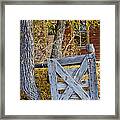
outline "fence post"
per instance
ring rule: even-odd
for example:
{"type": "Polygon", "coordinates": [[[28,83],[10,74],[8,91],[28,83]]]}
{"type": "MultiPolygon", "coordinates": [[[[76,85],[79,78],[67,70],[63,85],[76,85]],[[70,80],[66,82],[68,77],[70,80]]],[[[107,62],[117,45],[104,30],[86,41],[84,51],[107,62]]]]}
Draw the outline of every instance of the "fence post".
{"type": "Polygon", "coordinates": [[[50,84],[51,86],[50,85],[51,93],[51,99],[53,100],[57,100],[58,99],[57,86],[57,81],[56,68],[56,63],[51,59],[52,60],[48,60],[48,71],[50,84]]]}
{"type": "Polygon", "coordinates": [[[87,55],[88,63],[88,67],[89,79],[89,83],[90,93],[89,91],[90,98],[94,100],[98,99],[98,85],[96,75],[96,65],[95,50],[93,44],[88,44],[87,47],[87,51],[90,53],[87,55]],[[89,55],[91,52],[92,58],[89,58],[89,55]]]}

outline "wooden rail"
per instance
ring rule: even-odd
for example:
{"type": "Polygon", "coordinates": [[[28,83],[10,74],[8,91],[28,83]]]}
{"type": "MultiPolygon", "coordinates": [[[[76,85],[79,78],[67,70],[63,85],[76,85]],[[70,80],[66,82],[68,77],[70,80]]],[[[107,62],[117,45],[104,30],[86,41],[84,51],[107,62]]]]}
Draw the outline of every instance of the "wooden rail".
{"type": "MultiPolygon", "coordinates": [[[[89,55],[89,58],[92,58],[92,53],[90,54],[81,55],[72,57],[67,57],[60,59],[55,59],[63,66],[68,65],[72,65],[81,64],[83,60],[86,55],[89,55]]],[[[40,64],[35,64],[34,68],[44,68],[48,67],[47,62],[40,64]]]]}

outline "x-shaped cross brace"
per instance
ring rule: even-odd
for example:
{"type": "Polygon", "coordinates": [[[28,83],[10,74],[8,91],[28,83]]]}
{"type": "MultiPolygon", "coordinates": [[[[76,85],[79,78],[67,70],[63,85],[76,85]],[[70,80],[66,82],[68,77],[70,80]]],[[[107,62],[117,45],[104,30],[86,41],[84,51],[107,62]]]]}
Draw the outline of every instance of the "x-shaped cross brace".
{"type": "Polygon", "coordinates": [[[78,82],[82,77],[87,70],[88,65],[87,62],[87,58],[85,57],[80,67],[76,73],[76,74],[74,78],[72,77],[71,76],[60,64],[56,59],[54,59],[50,60],[49,65],[48,63],[48,68],[53,68],[49,70],[49,74],[51,74],[54,76],[49,75],[49,77],[52,81],[51,83],[53,84],[52,91],[53,91],[52,93],[56,95],[56,97],[54,96],[53,95],[53,99],[55,98],[56,100],[57,98],[58,100],[56,91],[57,89],[57,82],[55,82],[56,80],[56,72],[61,76],[68,85],[64,92],[60,97],[60,98],[58,99],[63,100],[69,99],[69,98],[73,93],[74,92],[82,99],[83,99],[87,100],[91,98],[89,96],[78,82]],[[54,63],[53,65],[51,64],[54,63]]]}

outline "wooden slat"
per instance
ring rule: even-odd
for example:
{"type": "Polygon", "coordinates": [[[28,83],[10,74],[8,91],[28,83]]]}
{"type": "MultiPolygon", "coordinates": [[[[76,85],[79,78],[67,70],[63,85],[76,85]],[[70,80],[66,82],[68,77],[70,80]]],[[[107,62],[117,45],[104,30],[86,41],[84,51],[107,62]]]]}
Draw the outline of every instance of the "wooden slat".
{"type": "Polygon", "coordinates": [[[95,55],[93,55],[93,59],[91,59],[87,58],[89,59],[88,62],[88,67],[89,75],[89,79],[90,93],[90,98],[94,100],[97,99],[98,99],[98,89],[96,75],[96,66],[95,59],[95,55]]]}
{"type": "MultiPolygon", "coordinates": [[[[65,68],[65,71],[66,69],[68,73],[73,77],[76,73],[79,68],[69,68],[71,69],[65,68]]],[[[58,98],[59,100],[62,95],[60,94],[58,98]]],[[[63,83],[59,82],[60,83],[62,84],[63,83]]],[[[65,89],[67,87],[66,85],[65,89]]],[[[60,88],[59,88],[57,89],[62,89],[60,88]]]]}
{"type": "Polygon", "coordinates": [[[86,93],[83,89],[81,85],[76,82],[69,74],[57,61],[57,60],[54,59],[54,60],[56,63],[56,71],[64,80],[70,87],[69,88],[77,93],[81,99],[87,99],[85,100],[89,99],[88,93],[87,95],[86,93]]]}
{"type": "Polygon", "coordinates": [[[67,86],[65,83],[59,82],[57,84],[57,89],[60,90],[65,89],[67,86]]]}
{"type": "MultiPolygon", "coordinates": [[[[57,84],[57,89],[60,90],[66,89],[67,85],[65,83],[59,82],[57,84]]],[[[86,83],[80,85],[83,87],[88,87],[89,86],[88,81],[89,80],[85,80],[86,83]]]]}
{"type": "Polygon", "coordinates": [[[72,68],[68,69],[64,69],[67,70],[68,73],[73,77],[74,77],[79,68],[72,68]]]}
{"type": "Polygon", "coordinates": [[[51,87],[50,86],[51,90],[51,99],[53,100],[57,100],[58,99],[57,88],[57,81],[56,68],[56,64],[55,66],[56,63],[54,61],[50,60],[48,62],[48,69],[49,79],[51,87]]]}
{"type": "Polygon", "coordinates": [[[58,93],[58,101],[59,99],[61,95],[61,94],[58,93]]]}
{"type": "MultiPolygon", "coordinates": [[[[76,76],[75,74],[74,78],[77,83],[82,77],[86,71],[87,69],[87,62],[86,57],[85,57],[82,64],[81,65],[81,66],[76,73],[76,76]]],[[[64,99],[62,100],[67,99],[72,95],[73,91],[73,90],[69,88],[69,85],[61,96],[60,100],[61,99],[64,99]]],[[[86,96],[86,93],[88,97],[88,95],[83,89],[83,91],[86,96]]],[[[82,88],[82,85],[81,86],[82,88]]]]}
{"type": "MultiPolygon", "coordinates": [[[[57,60],[62,66],[67,65],[81,64],[85,56],[88,55],[88,54],[84,55],[80,55],[73,57],[66,57],[61,59],[57,59],[57,60]]],[[[35,66],[33,67],[38,68],[47,67],[47,61],[46,63],[40,64],[35,64],[35,66]]],[[[92,54],[89,54],[89,58],[90,57],[92,57],[92,54]]]]}
{"type": "Polygon", "coordinates": [[[86,55],[81,55],[79,56],[71,57],[67,57],[62,59],[56,60],[62,65],[69,65],[80,64],[83,60],[85,56],[86,55]]]}

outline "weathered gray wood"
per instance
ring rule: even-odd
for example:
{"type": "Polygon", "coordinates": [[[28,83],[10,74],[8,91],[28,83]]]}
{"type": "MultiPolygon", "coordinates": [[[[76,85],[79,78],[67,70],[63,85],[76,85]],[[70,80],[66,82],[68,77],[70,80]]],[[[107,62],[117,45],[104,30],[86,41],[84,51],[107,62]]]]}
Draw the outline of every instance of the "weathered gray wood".
{"type": "Polygon", "coordinates": [[[90,90],[90,94],[89,92],[90,98],[90,99],[94,100],[98,99],[98,85],[96,77],[96,65],[95,54],[92,55],[93,57],[91,60],[88,55],[87,58],[88,56],[88,68],[89,76],[89,80],[88,83],[89,81],[90,90]]]}
{"type": "MultiPolygon", "coordinates": [[[[63,66],[66,65],[68,65],[81,64],[85,56],[87,56],[88,54],[84,55],[80,55],[72,57],[67,57],[59,59],[56,60],[63,66]]],[[[46,63],[40,64],[35,64],[35,66],[33,67],[38,68],[47,67],[47,61],[46,63]]],[[[92,54],[89,54],[89,59],[90,58],[92,58],[92,54]]]]}
{"type": "MultiPolygon", "coordinates": [[[[57,90],[65,89],[64,93],[62,94],[58,94],[58,97],[57,98],[61,100],[63,100],[70,99],[70,98],[74,92],[74,90],[81,99],[85,99],[87,98],[82,98],[79,96],[84,94],[84,95],[89,98],[86,99],[90,99],[89,94],[88,96],[89,91],[86,92],[86,90],[85,92],[82,87],[88,87],[90,85],[87,79],[85,84],[83,84],[81,83],[81,79],[83,75],[84,75],[88,68],[88,58],[91,59],[93,59],[94,53],[91,54],[87,55],[83,58],[82,63],[80,66],[80,68],[73,68],[67,69],[65,70],[56,59],[52,59],[52,62],[53,60],[56,64],[56,71],[64,80],[68,85],[68,86],[62,83],[58,83],[57,88],[57,90]],[[80,89],[80,87],[80,85],[82,90],[84,91],[81,92],[83,93],[79,93],[78,90],[79,89],[80,89]],[[72,89],[71,87],[72,85],[72,89]]],[[[92,74],[89,71],[90,75],[92,74]]],[[[91,65],[93,66],[96,64],[91,65]]],[[[93,77],[92,75],[91,77],[93,77]]],[[[95,68],[94,69],[95,71],[95,68]]],[[[79,90],[80,91],[82,91],[80,90],[79,90]]]]}
{"type": "Polygon", "coordinates": [[[65,68],[65,71],[66,69],[68,73],[73,77],[74,77],[79,68],[65,68]]]}
{"type": "Polygon", "coordinates": [[[54,60],[56,63],[56,71],[64,80],[70,87],[69,88],[76,92],[79,96],[81,99],[87,99],[85,100],[89,99],[89,95],[83,90],[82,86],[75,81],[69,74],[57,61],[57,60],[54,59],[54,60]]]}
{"type": "Polygon", "coordinates": [[[71,64],[75,65],[73,64],[78,64],[82,63],[83,59],[84,59],[85,55],[81,55],[73,57],[68,57],[56,60],[62,65],[73,65],[71,64]]]}
{"type": "Polygon", "coordinates": [[[87,44],[86,46],[86,50],[91,53],[94,53],[95,52],[95,48],[94,48],[93,44],[87,44]]]}
{"type": "Polygon", "coordinates": [[[64,83],[58,82],[57,84],[57,88],[58,90],[62,90],[66,88],[68,86],[64,83]]]}
{"type": "Polygon", "coordinates": [[[56,63],[54,61],[50,60],[48,62],[48,69],[49,79],[51,87],[50,86],[51,90],[51,99],[53,100],[57,100],[58,99],[57,88],[57,81],[56,68],[56,63]]]}
{"type": "MultiPolygon", "coordinates": [[[[70,74],[72,77],[75,76],[76,73],[79,68],[71,68],[69,69],[69,68],[65,68],[65,70],[67,70],[68,73],[70,74]]],[[[59,94],[59,97],[58,98],[60,100],[60,97],[62,96],[62,94],[59,94]]],[[[58,82],[62,84],[61,82],[58,82]]],[[[60,89],[59,87],[58,89],[60,89]]],[[[66,85],[67,88],[67,85],[66,85]]],[[[65,83],[64,83],[65,84],[65,83]]],[[[60,86],[59,86],[60,87],[60,86]]],[[[66,88],[65,88],[66,89],[66,88]]]]}
{"type": "MultiPolygon", "coordinates": [[[[57,84],[57,89],[60,90],[66,89],[67,85],[65,83],[59,82],[57,84]]],[[[82,87],[88,87],[89,86],[88,81],[89,80],[85,80],[85,83],[84,84],[80,83],[82,87]]]]}
{"type": "MultiPolygon", "coordinates": [[[[76,73],[74,77],[74,78],[77,83],[80,79],[81,80],[82,77],[87,70],[87,60],[86,59],[88,58],[85,57],[81,65],[81,66],[76,73]]],[[[73,92],[73,90],[69,88],[69,85],[61,96],[60,99],[64,99],[62,100],[66,99],[70,99],[68,98],[71,96],[73,92]]],[[[86,94],[85,90],[84,93],[86,94]]],[[[82,85],[81,84],[81,86],[82,86],[82,85]]]]}

